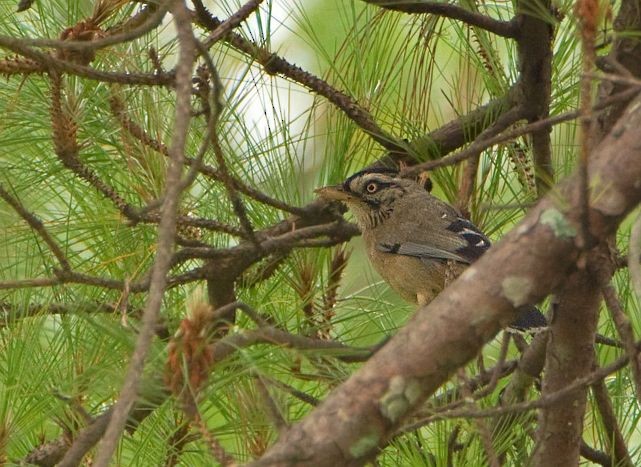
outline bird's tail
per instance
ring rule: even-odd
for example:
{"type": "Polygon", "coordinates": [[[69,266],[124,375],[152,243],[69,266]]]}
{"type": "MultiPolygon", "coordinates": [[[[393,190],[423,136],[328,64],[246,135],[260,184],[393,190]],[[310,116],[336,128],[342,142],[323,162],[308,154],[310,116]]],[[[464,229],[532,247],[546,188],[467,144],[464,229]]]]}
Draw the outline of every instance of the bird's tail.
{"type": "Polygon", "coordinates": [[[509,331],[523,333],[523,332],[530,333],[534,333],[542,331],[547,328],[548,322],[546,318],[538,308],[532,305],[525,305],[517,308],[517,319],[506,329],[509,331]]]}

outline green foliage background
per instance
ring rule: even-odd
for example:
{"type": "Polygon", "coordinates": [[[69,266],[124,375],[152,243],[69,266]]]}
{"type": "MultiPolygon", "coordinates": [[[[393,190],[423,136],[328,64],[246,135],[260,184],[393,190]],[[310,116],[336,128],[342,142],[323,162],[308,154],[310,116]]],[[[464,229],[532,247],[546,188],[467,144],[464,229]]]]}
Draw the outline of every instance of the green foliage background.
{"type": "MultiPolygon", "coordinates": [[[[474,28],[441,18],[387,13],[356,1],[288,2],[269,0],[237,32],[318,74],[371,110],[376,120],[390,133],[412,140],[504,93],[517,78],[516,52],[511,43],[474,28]]],[[[116,398],[136,336],[137,319],[94,312],[99,303],[118,304],[122,291],[75,285],[0,290],[0,458],[11,465],[44,441],[84,423],[70,401],[81,404],[92,416],[100,413],[116,398]],[[72,312],[52,316],[47,304],[71,304],[72,312]],[[36,303],[43,309],[26,318],[26,310],[36,303]]],[[[211,52],[225,88],[219,135],[231,169],[239,178],[275,197],[299,206],[312,201],[314,187],[335,183],[384,155],[384,151],[339,110],[292,82],[267,75],[247,58],[219,43],[211,52]]],[[[139,280],[152,264],[157,229],[152,225],[129,226],[109,201],[61,166],[52,150],[48,79],[36,76],[6,78],[0,88],[0,182],[44,221],[46,228],[61,243],[74,268],[100,277],[139,280]]],[[[316,354],[263,345],[242,349],[215,367],[199,405],[208,427],[240,462],[260,454],[277,436],[255,384],[254,374],[278,380],[321,400],[357,367],[316,354]]],[[[126,102],[128,115],[158,139],[169,145],[172,132],[174,91],[162,87],[118,86],[68,76],[65,83],[72,112],[78,123],[82,159],[133,205],[143,205],[161,194],[166,160],[121,131],[109,108],[109,95],[114,92],[126,102]]],[[[375,344],[404,324],[413,311],[386,287],[367,264],[359,238],[346,246],[351,256],[340,286],[331,336],[355,347],[375,344]]],[[[294,333],[309,333],[313,326],[302,311],[304,305],[320,305],[334,249],[295,250],[270,279],[255,287],[247,287],[252,270],[238,289],[238,297],[294,333]]],[[[537,195],[513,161],[516,153],[530,156],[527,139],[484,152],[471,208],[473,220],[496,240],[517,221],[537,195]]],[[[379,457],[380,465],[448,465],[448,438],[458,424],[462,446],[450,465],[482,465],[485,458],[474,422],[467,420],[444,420],[394,440],[379,457]]],[[[57,264],[45,245],[8,205],[0,202],[0,281],[51,276],[57,264]]],[[[28,12],[16,14],[14,1],[0,3],[0,35],[19,37],[57,37],[61,31],[91,14],[91,1],[40,0],[28,12]]],[[[117,462],[121,465],[163,465],[167,460],[172,438],[183,416],[176,401],[169,399],[118,447],[117,462]]],[[[555,37],[552,115],[577,107],[580,49],[569,1],[556,6],[564,18],[555,37]]],[[[94,67],[117,70],[154,70],[146,54],[153,45],[168,70],[175,63],[176,39],[168,21],[163,27],[134,42],[99,52],[94,67]]],[[[223,187],[199,177],[183,196],[182,211],[235,225],[236,219],[223,187]]],[[[606,380],[633,459],[641,465],[638,422],[640,413],[627,369],[606,380]]],[[[507,451],[507,465],[525,465],[532,448],[532,419],[526,417],[519,427],[496,437],[497,450],[507,451]]],[[[553,135],[554,165],[559,178],[572,171],[576,158],[576,127],[572,122],[555,128],[553,135]]],[[[202,295],[204,284],[196,282],[167,291],[162,311],[172,331],[187,312],[187,304],[202,295]]],[[[437,195],[454,202],[462,169],[440,169],[433,174],[437,195]]],[[[272,387],[270,392],[287,421],[301,419],[311,407],[272,387]]],[[[623,269],[614,281],[638,333],[639,304],[623,269]]],[[[212,465],[205,444],[197,437],[183,448],[180,465],[212,465]]],[[[257,228],[271,226],[286,214],[246,199],[251,220],[257,228]]],[[[593,407],[586,422],[584,440],[597,448],[609,444],[593,407]]],[[[514,13],[512,2],[490,2],[474,7],[497,18],[510,19],[514,13]]],[[[156,341],[148,372],[160,374],[166,357],[166,343],[156,341]]],[[[195,155],[205,128],[203,119],[193,119],[188,152],[195,155]]],[[[228,235],[203,231],[201,240],[221,248],[235,243],[228,235]]],[[[622,350],[598,346],[598,363],[605,364],[621,354],[622,350]]],[[[483,360],[489,368],[497,359],[499,340],[486,347],[483,360]]],[[[602,313],[600,333],[617,337],[607,313],[602,313]]],[[[132,294],[128,309],[141,309],[146,294],[132,294]]],[[[240,2],[220,2],[221,17],[238,9],[240,2]]],[[[479,405],[494,406],[504,382],[479,405]]],[[[130,5],[109,21],[115,23],[135,10],[130,5]]],[[[628,227],[620,235],[620,250],[627,251],[628,227]]],[[[254,326],[241,315],[236,331],[254,326]]],[[[185,272],[199,263],[195,261],[180,266],[185,272]]],[[[603,39],[608,37],[610,24],[604,24],[603,39]]],[[[471,375],[478,371],[475,363],[467,369],[471,375]]]]}

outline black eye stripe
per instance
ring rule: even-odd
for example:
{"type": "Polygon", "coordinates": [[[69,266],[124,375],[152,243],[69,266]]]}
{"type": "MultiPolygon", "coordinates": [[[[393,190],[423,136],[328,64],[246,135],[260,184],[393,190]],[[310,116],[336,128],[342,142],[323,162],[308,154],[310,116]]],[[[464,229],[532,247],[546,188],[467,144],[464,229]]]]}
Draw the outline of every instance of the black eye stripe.
{"type": "Polygon", "coordinates": [[[358,194],[369,194],[367,187],[371,184],[376,184],[377,188],[372,194],[381,190],[382,189],[392,187],[401,187],[395,182],[391,182],[383,181],[375,179],[370,180],[362,186],[362,193],[355,192],[350,185],[350,179],[349,179],[343,183],[343,189],[347,192],[358,194]]]}
{"type": "Polygon", "coordinates": [[[372,180],[365,185],[367,191],[367,187],[371,184],[375,184],[377,187],[377,191],[383,188],[389,188],[387,187],[397,186],[397,184],[393,182],[385,182],[374,180],[372,180]]]}
{"type": "MultiPolygon", "coordinates": [[[[346,179],[343,184],[343,189],[348,192],[355,193],[351,188],[351,183],[355,180],[362,177],[366,177],[368,175],[372,175],[379,174],[387,177],[392,178],[398,175],[398,170],[384,167],[377,168],[371,169],[366,169],[355,173],[346,179]]],[[[374,177],[370,181],[377,183],[381,188],[390,186],[390,183],[381,180],[374,177]]],[[[365,183],[364,188],[366,189],[367,185],[365,183]]]]}

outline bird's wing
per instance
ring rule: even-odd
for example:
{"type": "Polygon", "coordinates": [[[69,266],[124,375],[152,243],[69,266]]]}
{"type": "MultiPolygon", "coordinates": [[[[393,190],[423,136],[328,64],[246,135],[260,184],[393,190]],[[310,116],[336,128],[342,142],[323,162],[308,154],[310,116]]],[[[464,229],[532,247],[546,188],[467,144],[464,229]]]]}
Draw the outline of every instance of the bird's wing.
{"type": "Polygon", "coordinates": [[[396,243],[392,244],[388,243],[380,243],[376,246],[378,250],[387,253],[416,257],[420,259],[425,259],[452,260],[460,262],[467,262],[464,257],[455,253],[429,245],[410,242],[405,242],[401,243],[396,243]]]}
{"type": "Polygon", "coordinates": [[[491,243],[489,239],[475,227],[472,223],[465,219],[458,217],[437,229],[432,228],[430,232],[417,241],[381,242],[377,244],[377,249],[382,252],[416,257],[423,260],[451,260],[462,263],[470,264],[480,257],[490,247],[491,243]]]}
{"type": "Polygon", "coordinates": [[[462,240],[462,244],[455,249],[456,253],[465,258],[466,262],[471,263],[477,259],[489,249],[491,245],[491,241],[473,224],[469,220],[459,217],[446,227],[447,230],[456,234],[462,240]]]}

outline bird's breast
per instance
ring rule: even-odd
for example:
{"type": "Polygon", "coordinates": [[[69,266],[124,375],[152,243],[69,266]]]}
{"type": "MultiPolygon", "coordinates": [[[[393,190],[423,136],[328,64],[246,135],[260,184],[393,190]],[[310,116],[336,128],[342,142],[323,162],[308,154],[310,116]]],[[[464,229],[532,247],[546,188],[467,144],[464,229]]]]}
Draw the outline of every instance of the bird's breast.
{"type": "Polygon", "coordinates": [[[445,263],[438,261],[424,261],[414,257],[400,255],[381,252],[374,245],[368,249],[368,255],[374,267],[386,282],[404,299],[412,303],[422,305],[430,302],[444,288],[446,267],[445,263]]]}

